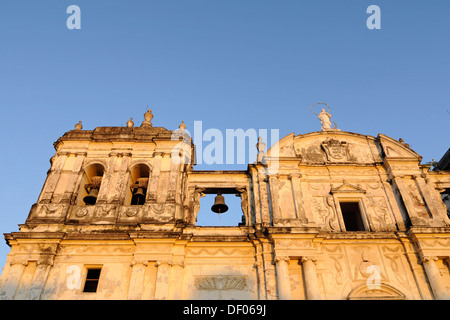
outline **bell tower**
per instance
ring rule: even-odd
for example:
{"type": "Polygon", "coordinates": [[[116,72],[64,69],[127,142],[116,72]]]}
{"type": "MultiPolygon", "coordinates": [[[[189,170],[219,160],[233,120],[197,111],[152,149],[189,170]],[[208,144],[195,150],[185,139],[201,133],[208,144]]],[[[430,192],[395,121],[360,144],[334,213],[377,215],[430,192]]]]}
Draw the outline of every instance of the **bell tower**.
{"type": "Polygon", "coordinates": [[[183,195],[180,191],[186,177],[186,171],[192,169],[192,145],[190,140],[178,138],[183,137],[184,127],[180,124],[180,130],[170,131],[162,127],[152,126],[153,113],[148,110],[140,127],[135,127],[129,120],[126,127],[99,127],[92,130],[83,130],[80,121],[75,129],[66,133],[54,143],[56,152],[51,161],[51,167],[37,203],[32,208],[26,223],[31,226],[37,223],[58,223],[83,225],[90,224],[105,224],[126,225],[147,221],[168,223],[184,220],[183,195]],[[180,155],[185,149],[189,155],[180,155]],[[174,150],[180,150],[177,155],[174,150]],[[177,159],[172,159],[173,154],[177,159]]]}

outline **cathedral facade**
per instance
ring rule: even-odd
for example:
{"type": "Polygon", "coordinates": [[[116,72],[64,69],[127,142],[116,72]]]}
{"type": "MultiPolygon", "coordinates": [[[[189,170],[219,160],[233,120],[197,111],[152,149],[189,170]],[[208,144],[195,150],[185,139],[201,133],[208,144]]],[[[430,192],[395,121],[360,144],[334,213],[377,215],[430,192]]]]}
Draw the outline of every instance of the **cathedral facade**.
{"type": "Polygon", "coordinates": [[[288,134],[266,151],[264,141],[258,141],[258,160],[241,171],[195,171],[195,149],[183,123],[175,131],[153,126],[150,109],[140,127],[135,126],[131,118],[125,127],[100,127],[84,131],[80,122],[54,143],[56,153],[51,159],[51,166],[39,197],[19,231],[4,234],[10,249],[0,280],[0,299],[244,299],[265,300],[288,299],[404,299],[417,300],[450,299],[450,220],[442,196],[450,191],[450,170],[430,170],[430,166],[421,164],[421,157],[405,143],[379,133],[377,137],[342,131],[332,126],[325,114],[321,114],[322,130],[304,134],[288,134]],[[211,227],[195,225],[204,194],[216,194],[216,210],[227,210],[220,194],[235,194],[241,199],[242,222],[235,226],[211,227]]]}

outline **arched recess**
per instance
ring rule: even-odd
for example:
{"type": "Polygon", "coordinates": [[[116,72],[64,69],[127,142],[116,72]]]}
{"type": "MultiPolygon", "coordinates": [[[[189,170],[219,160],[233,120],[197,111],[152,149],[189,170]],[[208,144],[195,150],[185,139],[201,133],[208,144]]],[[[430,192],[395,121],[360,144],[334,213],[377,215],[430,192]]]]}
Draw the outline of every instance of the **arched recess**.
{"type": "Polygon", "coordinates": [[[79,186],[76,203],[78,205],[91,205],[95,204],[97,196],[99,192],[101,185],[102,180],[105,173],[105,168],[103,164],[97,163],[91,163],[86,166],[83,171],[81,180],[79,186]],[[90,201],[85,197],[90,195],[90,201]]]}
{"type": "Polygon", "coordinates": [[[372,287],[374,288],[369,288],[367,284],[364,284],[352,290],[347,297],[348,300],[405,300],[406,296],[399,290],[390,285],[381,283],[382,284],[372,287]]]}
{"type": "Polygon", "coordinates": [[[144,204],[147,195],[148,183],[151,169],[148,165],[141,163],[137,163],[131,167],[129,176],[127,183],[128,186],[126,190],[125,201],[124,205],[140,205],[144,204]]]}

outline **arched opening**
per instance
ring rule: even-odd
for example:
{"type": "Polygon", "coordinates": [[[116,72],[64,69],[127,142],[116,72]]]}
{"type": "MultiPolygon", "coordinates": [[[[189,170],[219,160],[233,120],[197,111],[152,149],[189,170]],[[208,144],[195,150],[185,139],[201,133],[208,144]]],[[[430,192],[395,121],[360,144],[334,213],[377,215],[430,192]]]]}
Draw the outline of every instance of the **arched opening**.
{"type": "Polygon", "coordinates": [[[228,207],[227,211],[223,213],[217,213],[212,211],[212,207],[215,203],[218,194],[210,191],[211,192],[206,191],[204,195],[200,200],[200,209],[197,215],[196,224],[198,226],[238,226],[245,223],[245,217],[243,213],[241,200],[241,196],[234,190],[234,192],[223,190],[222,194],[225,203],[228,207]]]}
{"type": "Polygon", "coordinates": [[[144,164],[137,164],[131,168],[128,182],[129,188],[127,188],[127,194],[125,198],[125,205],[144,205],[146,197],[150,172],[150,168],[144,164]]]}
{"type": "Polygon", "coordinates": [[[105,170],[102,164],[95,163],[90,165],[85,168],[81,181],[76,203],[78,205],[95,205],[98,196],[105,170]]]}

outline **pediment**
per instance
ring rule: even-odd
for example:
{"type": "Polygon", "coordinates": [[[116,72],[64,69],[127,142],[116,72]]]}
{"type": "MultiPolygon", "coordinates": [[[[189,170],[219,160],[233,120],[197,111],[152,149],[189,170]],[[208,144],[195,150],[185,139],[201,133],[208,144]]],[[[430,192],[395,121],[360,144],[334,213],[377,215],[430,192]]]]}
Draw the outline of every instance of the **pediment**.
{"type": "Polygon", "coordinates": [[[401,138],[397,141],[383,134],[378,134],[378,138],[382,147],[385,157],[389,158],[408,159],[421,160],[422,158],[421,156],[410,148],[409,144],[405,143],[401,138]]]}
{"type": "Polygon", "coordinates": [[[332,194],[339,193],[366,193],[366,190],[362,188],[359,186],[348,183],[345,181],[342,182],[344,183],[336,187],[331,186],[331,192],[332,194]]]}

